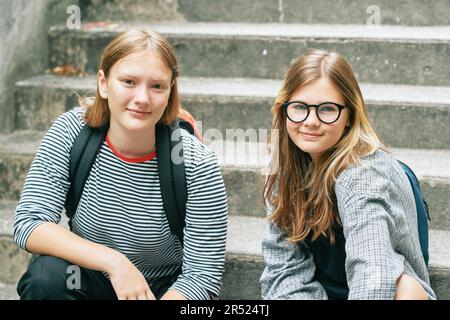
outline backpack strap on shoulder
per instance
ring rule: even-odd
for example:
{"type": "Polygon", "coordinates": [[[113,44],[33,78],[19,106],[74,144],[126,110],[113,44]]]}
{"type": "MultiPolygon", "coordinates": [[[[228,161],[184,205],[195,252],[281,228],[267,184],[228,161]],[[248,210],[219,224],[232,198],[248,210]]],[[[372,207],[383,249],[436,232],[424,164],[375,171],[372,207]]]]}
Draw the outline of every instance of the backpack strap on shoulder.
{"type": "Polygon", "coordinates": [[[416,206],[418,227],[419,239],[420,244],[425,263],[428,267],[429,256],[429,252],[428,248],[429,244],[428,227],[428,221],[430,221],[429,209],[427,204],[423,196],[418,179],[410,167],[401,161],[397,160],[407,176],[411,186],[413,193],[415,201],[416,206]]]}
{"type": "Polygon", "coordinates": [[[187,197],[187,189],[185,173],[184,159],[182,139],[181,131],[180,127],[176,126],[171,132],[171,152],[173,157],[177,157],[171,162],[173,177],[173,184],[175,192],[175,197],[180,218],[182,223],[183,229],[185,225],[185,216],[187,197]]]}
{"type": "Polygon", "coordinates": [[[158,165],[159,178],[164,208],[172,234],[176,235],[183,247],[183,230],[185,226],[185,215],[187,196],[187,192],[181,135],[181,132],[178,124],[172,128],[166,125],[158,124],[156,127],[156,142],[158,165]]]}
{"type": "MultiPolygon", "coordinates": [[[[87,179],[94,162],[107,133],[109,127],[109,123],[107,123],[98,129],[92,128],[85,124],[80,133],[75,140],[71,150],[69,164],[69,176],[70,186],[66,198],[65,208],[67,217],[71,220],[75,214],[79,202],[87,179]]],[[[72,229],[71,221],[68,222],[71,229],[72,229]]]]}
{"type": "Polygon", "coordinates": [[[188,122],[182,119],[180,119],[178,125],[179,123],[179,127],[184,129],[188,131],[191,135],[195,135],[195,132],[193,126],[188,122]]]}

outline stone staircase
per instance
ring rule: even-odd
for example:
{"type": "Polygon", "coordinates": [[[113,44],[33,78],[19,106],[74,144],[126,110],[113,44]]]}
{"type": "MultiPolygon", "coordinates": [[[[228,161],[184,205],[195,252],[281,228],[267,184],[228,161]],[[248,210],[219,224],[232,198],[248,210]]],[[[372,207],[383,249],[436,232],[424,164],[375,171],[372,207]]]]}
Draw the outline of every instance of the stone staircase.
{"type": "MultiPolygon", "coordinates": [[[[392,147],[395,155],[413,168],[419,179],[431,211],[430,240],[430,278],[439,299],[450,299],[450,167],[450,18],[443,12],[450,12],[450,0],[438,0],[430,6],[419,0],[393,2],[386,0],[377,1],[381,15],[381,27],[366,26],[371,0],[316,1],[296,0],[232,0],[224,1],[188,0],[168,1],[177,3],[177,12],[171,21],[148,24],[151,28],[167,36],[175,49],[181,65],[180,90],[183,104],[202,123],[206,140],[212,135],[219,139],[210,145],[218,152],[228,193],[230,218],[226,268],[221,299],[260,299],[259,278],[263,268],[260,244],[265,213],[261,195],[261,170],[267,157],[258,143],[264,141],[262,131],[270,128],[271,120],[270,108],[290,60],[310,48],[323,48],[340,52],[347,57],[357,73],[374,127],[385,142],[392,147]],[[226,129],[241,129],[250,136],[255,129],[259,141],[239,142],[229,147],[230,132],[226,129]]],[[[95,89],[95,74],[101,50],[113,37],[130,26],[149,23],[144,11],[129,11],[133,8],[145,8],[145,0],[134,0],[132,7],[110,5],[118,1],[96,1],[97,7],[87,0],[81,10],[95,23],[97,13],[102,12],[102,18],[111,23],[85,24],[81,30],[69,30],[62,26],[54,26],[49,29],[50,67],[71,64],[87,75],[83,77],[66,77],[44,74],[16,82],[15,104],[11,111],[15,113],[14,133],[0,135],[0,299],[16,299],[15,284],[29,262],[29,254],[19,250],[12,240],[12,226],[15,208],[27,171],[40,140],[54,119],[65,111],[65,101],[74,91],[86,96],[95,89]]]]}

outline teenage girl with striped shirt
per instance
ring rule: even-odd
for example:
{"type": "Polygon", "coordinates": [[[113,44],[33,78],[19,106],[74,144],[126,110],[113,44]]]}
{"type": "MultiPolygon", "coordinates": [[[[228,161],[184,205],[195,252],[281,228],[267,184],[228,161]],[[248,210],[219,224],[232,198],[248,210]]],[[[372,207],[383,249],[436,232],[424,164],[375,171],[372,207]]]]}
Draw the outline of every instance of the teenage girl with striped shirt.
{"type": "Polygon", "coordinates": [[[120,35],[105,48],[99,65],[96,95],[94,99],[60,116],[51,127],[44,138],[31,165],[17,209],[14,227],[14,239],[21,248],[39,255],[30,265],[18,284],[18,294],[23,299],[215,299],[219,293],[224,266],[227,225],[227,204],[225,188],[216,156],[194,136],[183,130],[182,135],[187,191],[186,215],[183,244],[171,233],[163,206],[158,176],[158,151],[155,146],[155,124],[160,123],[171,124],[180,112],[177,84],[177,61],[169,42],[157,33],[144,30],[133,30],[120,35]],[[69,185],[69,158],[72,144],[85,123],[97,129],[107,121],[110,123],[106,139],[101,146],[87,180],[75,215],[72,221],[72,231],[59,225],[69,185]],[[78,266],[80,285],[67,285],[78,266]]]}

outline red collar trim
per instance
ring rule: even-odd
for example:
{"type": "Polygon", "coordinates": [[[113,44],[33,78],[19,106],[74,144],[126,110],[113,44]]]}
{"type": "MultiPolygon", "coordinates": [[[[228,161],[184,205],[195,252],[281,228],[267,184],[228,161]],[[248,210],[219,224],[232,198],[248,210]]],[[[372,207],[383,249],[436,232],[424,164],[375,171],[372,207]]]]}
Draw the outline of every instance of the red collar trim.
{"type": "Polygon", "coordinates": [[[132,158],[121,155],[113,146],[109,138],[109,136],[106,136],[106,140],[105,138],[106,143],[111,150],[117,157],[126,162],[133,163],[139,163],[147,161],[156,158],[157,154],[156,150],[147,155],[140,157],[134,157],[132,158]]]}

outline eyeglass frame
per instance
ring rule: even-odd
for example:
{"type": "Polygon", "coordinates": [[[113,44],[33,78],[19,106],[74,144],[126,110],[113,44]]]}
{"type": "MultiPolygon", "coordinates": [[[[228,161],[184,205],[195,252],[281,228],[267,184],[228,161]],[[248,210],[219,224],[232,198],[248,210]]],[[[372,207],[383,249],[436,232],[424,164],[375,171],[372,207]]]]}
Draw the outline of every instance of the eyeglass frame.
{"type": "Polygon", "coordinates": [[[315,109],[316,113],[316,117],[318,118],[320,122],[327,124],[332,124],[338,121],[340,117],[342,110],[347,107],[346,106],[333,102],[325,102],[318,104],[308,104],[301,101],[287,101],[282,104],[282,108],[286,111],[286,115],[289,120],[295,123],[300,123],[306,121],[310,114],[310,107],[316,108],[315,109]],[[326,122],[321,119],[318,114],[318,108],[325,104],[332,104],[338,107],[339,113],[335,121],[330,122],[326,122]],[[307,114],[305,118],[303,120],[299,121],[295,121],[290,118],[287,111],[288,105],[295,103],[301,104],[307,107],[307,114]]]}

